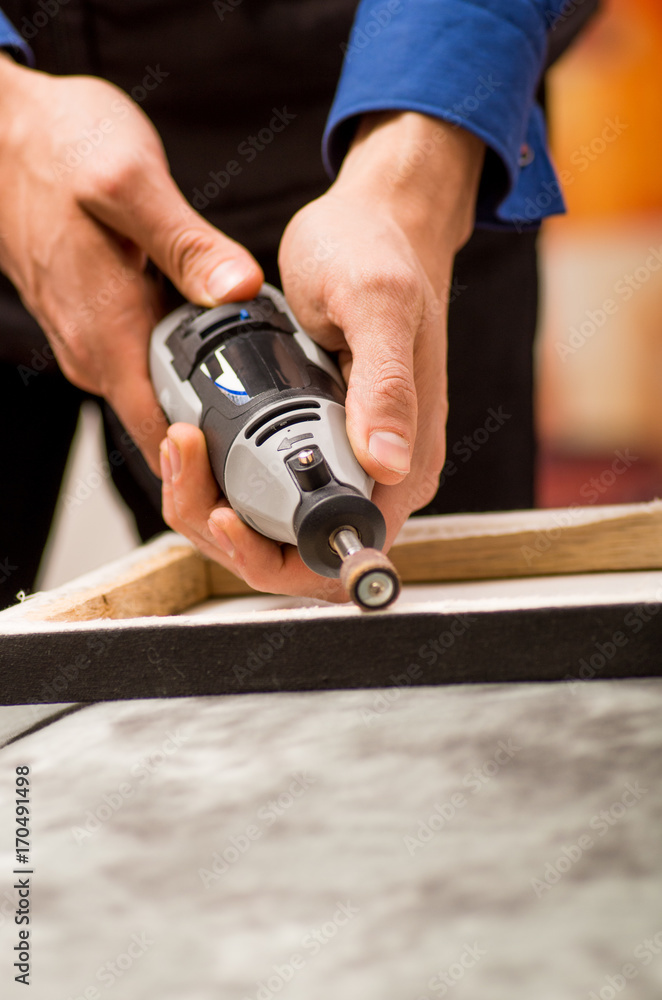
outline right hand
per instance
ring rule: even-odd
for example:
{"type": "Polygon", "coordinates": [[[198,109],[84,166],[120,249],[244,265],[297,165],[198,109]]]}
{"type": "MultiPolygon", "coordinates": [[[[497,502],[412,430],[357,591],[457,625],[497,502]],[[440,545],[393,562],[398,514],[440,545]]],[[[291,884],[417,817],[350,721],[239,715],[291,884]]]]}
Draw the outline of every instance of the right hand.
{"type": "MultiPolygon", "coordinates": [[[[335,184],[323,195],[296,214],[283,236],[279,257],[284,289],[295,314],[309,334],[324,347],[336,353],[348,385],[346,407],[348,436],[357,459],[377,482],[372,497],[385,516],[388,548],[409,513],[427,503],[436,491],[445,451],[446,383],[446,315],[453,257],[471,232],[484,154],[483,141],[466,131],[419,114],[396,112],[365,116],[335,184]],[[382,430],[388,432],[376,449],[371,438],[382,430]],[[406,447],[393,446],[396,434],[406,447]],[[411,460],[402,465],[403,451],[411,460]]],[[[338,581],[320,578],[305,566],[294,546],[280,545],[252,530],[222,499],[211,470],[202,432],[186,424],[174,424],[162,449],[164,513],[169,524],[195,542],[202,551],[245,579],[254,589],[342,601],[348,599],[338,581]]]]}
{"type": "Polygon", "coordinates": [[[153,124],[125,92],[102,80],[89,77],[57,77],[21,67],[5,54],[0,55],[0,193],[0,266],[17,288],[26,307],[42,326],[65,376],[77,386],[107,399],[157,475],[159,445],[168,427],[154,394],[148,371],[148,338],[161,312],[155,285],[144,272],[148,258],[155,262],[187,299],[204,306],[255,296],[263,280],[262,271],[247,250],[215,229],[190,207],[172,179],[162,145],[153,124]]]}

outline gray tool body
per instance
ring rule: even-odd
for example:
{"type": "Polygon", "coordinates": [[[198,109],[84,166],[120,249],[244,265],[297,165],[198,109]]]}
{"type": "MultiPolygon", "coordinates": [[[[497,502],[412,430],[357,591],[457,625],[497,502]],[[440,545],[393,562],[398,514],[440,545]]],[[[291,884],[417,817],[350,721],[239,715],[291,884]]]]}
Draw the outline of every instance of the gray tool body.
{"type": "MultiPolygon", "coordinates": [[[[298,545],[303,561],[320,576],[339,577],[342,561],[348,557],[347,537],[337,548],[333,539],[343,528],[354,532],[359,547],[382,548],[386,528],[380,511],[370,500],[374,483],[354,457],[345,429],[344,382],[332,359],[302,331],[281,293],[265,283],[256,299],[205,309],[187,303],[161,321],[153,332],[150,348],[150,369],[157,396],[170,422],[182,421],[198,425],[205,434],[212,469],[230,505],[247,524],[276,541],[298,545]]],[[[363,582],[363,598],[352,595],[363,608],[383,607],[396,597],[399,586],[394,568],[391,582],[383,565],[363,582]]]]}

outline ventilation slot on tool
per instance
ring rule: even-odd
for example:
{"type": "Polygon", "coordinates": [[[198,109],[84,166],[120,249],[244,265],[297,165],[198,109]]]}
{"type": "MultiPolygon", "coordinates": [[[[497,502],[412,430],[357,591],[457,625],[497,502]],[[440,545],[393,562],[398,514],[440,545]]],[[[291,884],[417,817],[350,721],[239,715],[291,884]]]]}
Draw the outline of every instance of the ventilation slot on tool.
{"type": "Polygon", "coordinates": [[[251,438],[261,427],[263,427],[273,419],[287,413],[304,409],[320,409],[320,402],[312,401],[307,401],[291,400],[291,401],[275,407],[267,413],[262,415],[260,418],[248,426],[244,432],[247,439],[251,438]]]}
{"type": "Polygon", "coordinates": [[[227,325],[236,323],[244,318],[240,313],[224,318],[204,329],[199,333],[200,340],[207,340],[211,335],[227,325]]]}
{"type": "Polygon", "coordinates": [[[259,434],[256,439],[256,446],[260,446],[277,432],[283,429],[302,422],[318,421],[322,418],[318,414],[304,413],[302,414],[292,414],[277,421],[259,434]]]}

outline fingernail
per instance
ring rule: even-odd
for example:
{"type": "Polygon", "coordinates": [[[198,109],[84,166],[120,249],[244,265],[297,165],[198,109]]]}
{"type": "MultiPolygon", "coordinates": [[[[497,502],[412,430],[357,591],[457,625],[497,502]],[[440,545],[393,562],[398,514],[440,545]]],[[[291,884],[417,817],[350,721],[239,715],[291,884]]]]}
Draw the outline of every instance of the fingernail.
{"type": "Polygon", "coordinates": [[[232,559],[235,549],[229,537],[215,518],[215,514],[213,512],[209,519],[208,524],[215,541],[224,553],[232,559]]]}
{"type": "Polygon", "coordinates": [[[219,302],[225,299],[237,287],[252,276],[252,268],[249,263],[243,260],[227,260],[217,266],[208,279],[206,289],[208,294],[213,301],[219,302]]]}
{"type": "Polygon", "coordinates": [[[397,433],[386,431],[378,431],[371,435],[369,441],[369,451],[374,459],[387,469],[400,473],[408,473],[410,469],[409,443],[397,433]]]}
{"type": "Polygon", "coordinates": [[[167,446],[161,446],[159,450],[160,467],[162,480],[166,485],[170,483],[172,476],[172,471],[167,446]]]}
{"type": "Polygon", "coordinates": [[[174,442],[168,437],[168,448],[169,460],[171,468],[171,477],[176,480],[179,476],[181,471],[181,456],[178,448],[174,442]]]}

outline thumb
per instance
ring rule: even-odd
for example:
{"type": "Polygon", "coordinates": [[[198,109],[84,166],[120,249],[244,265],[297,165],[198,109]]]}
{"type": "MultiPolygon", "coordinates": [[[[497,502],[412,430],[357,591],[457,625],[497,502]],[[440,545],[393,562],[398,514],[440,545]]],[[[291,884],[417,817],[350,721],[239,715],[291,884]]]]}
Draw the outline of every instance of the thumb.
{"type": "Polygon", "coordinates": [[[346,402],[348,436],[355,454],[364,469],[379,483],[393,485],[402,481],[409,471],[417,427],[417,396],[414,378],[414,360],[413,343],[415,331],[411,331],[411,318],[383,308],[380,302],[380,308],[367,309],[350,324],[344,323],[345,337],[353,355],[346,402]]]}
{"type": "Polygon", "coordinates": [[[221,302],[250,298],[257,294],[263,281],[262,270],[249,252],[237,242],[224,235],[193,210],[175,184],[165,165],[160,164],[127,171],[101,190],[88,193],[81,202],[86,210],[117,232],[128,237],[139,246],[170,279],[184,296],[197,304],[210,307],[221,302]]]}

